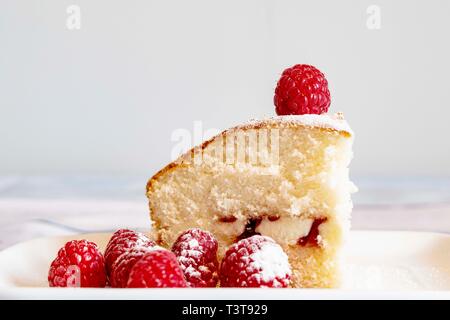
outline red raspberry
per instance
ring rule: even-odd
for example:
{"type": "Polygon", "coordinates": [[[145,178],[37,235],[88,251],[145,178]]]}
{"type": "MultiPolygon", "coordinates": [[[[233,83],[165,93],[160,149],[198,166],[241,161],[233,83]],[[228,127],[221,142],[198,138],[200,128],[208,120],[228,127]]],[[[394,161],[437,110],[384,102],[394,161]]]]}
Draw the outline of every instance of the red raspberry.
{"type": "Polygon", "coordinates": [[[117,258],[114,264],[113,263],[110,279],[109,278],[111,287],[122,288],[126,287],[130,272],[135,263],[141,259],[144,255],[158,248],[163,249],[157,246],[134,246],[129,249],[117,258]]]}
{"type": "Polygon", "coordinates": [[[105,259],[106,269],[108,277],[111,277],[112,269],[113,265],[118,257],[134,246],[146,246],[150,247],[156,245],[154,241],[151,240],[142,233],[126,229],[120,229],[114,233],[109,241],[105,251],[105,259]]]}
{"type": "Polygon", "coordinates": [[[217,258],[218,242],[211,233],[196,228],[192,228],[182,233],[178,238],[173,245],[172,250],[175,254],[186,279],[189,287],[216,287],[218,281],[218,277],[217,273],[218,269],[218,262],[217,258]]]}
{"type": "Polygon", "coordinates": [[[287,256],[279,245],[275,241],[268,237],[257,235],[241,240],[230,247],[225,254],[221,264],[220,275],[220,283],[221,287],[270,287],[275,288],[286,287],[290,284],[291,270],[287,256]]]}
{"type": "Polygon", "coordinates": [[[178,263],[175,255],[171,252],[167,250],[155,250],[145,254],[140,260],[135,263],[131,270],[127,284],[127,288],[151,288],[174,287],[188,287],[182,271],[178,263]]]}
{"type": "Polygon", "coordinates": [[[96,244],[85,240],[73,240],[66,243],[58,252],[58,254],[51,264],[48,275],[48,282],[51,287],[105,287],[106,283],[106,276],[104,259],[96,244]]]}
{"type": "Polygon", "coordinates": [[[284,70],[278,82],[275,90],[274,101],[277,115],[285,115],[318,114],[327,113],[331,100],[327,81],[323,73],[316,68],[310,65],[298,64],[284,70]]]}

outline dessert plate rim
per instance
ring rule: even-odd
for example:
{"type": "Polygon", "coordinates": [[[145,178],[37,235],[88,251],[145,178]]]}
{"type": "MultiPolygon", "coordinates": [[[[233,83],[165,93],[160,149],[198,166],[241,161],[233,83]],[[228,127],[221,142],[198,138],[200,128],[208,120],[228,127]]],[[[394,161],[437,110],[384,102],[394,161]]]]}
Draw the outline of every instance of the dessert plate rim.
{"type": "MultiPolygon", "coordinates": [[[[444,286],[442,280],[430,279],[437,282],[429,282],[427,277],[417,281],[424,287],[411,287],[409,282],[404,282],[409,286],[387,287],[358,287],[352,286],[335,289],[254,289],[224,288],[187,289],[183,288],[165,289],[123,289],[101,288],[46,288],[45,265],[54,258],[50,255],[56,256],[57,248],[68,240],[85,238],[96,241],[102,250],[112,233],[92,233],[55,237],[41,237],[16,244],[0,251],[0,299],[162,299],[192,299],[196,300],[245,299],[403,299],[450,299],[450,238],[450,234],[436,232],[377,230],[356,230],[350,233],[346,254],[353,265],[363,270],[362,277],[372,268],[383,265],[389,271],[393,265],[403,268],[414,266],[413,272],[407,269],[405,275],[416,277],[413,273],[422,270],[428,273],[434,268],[439,268],[438,277],[443,277],[444,286]],[[38,270],[33,270],[33,259],[42,259],[36,264],[38,270]],[[35,281],[27,282],[26,277],[35,281]],[[33,257],[25,257],[28,253],[33,257]],[[41,275],[37,280],[37,274],[41,275]]],[[[381,269],[379,276],[383,278],[385,270],[381,269]]],[[[364,278],[354,280],[360,282],[364,278]]]]}

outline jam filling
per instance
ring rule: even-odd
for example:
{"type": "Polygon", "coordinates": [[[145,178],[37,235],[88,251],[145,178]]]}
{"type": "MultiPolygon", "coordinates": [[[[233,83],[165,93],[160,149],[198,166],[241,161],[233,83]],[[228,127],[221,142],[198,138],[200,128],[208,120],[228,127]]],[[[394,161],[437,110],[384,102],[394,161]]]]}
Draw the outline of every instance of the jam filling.
{"type": "Polygon", "coordinates": [[[308,247],[318,246],[319,226],[327,220],[326,218],[318,218],[313,221],[311,228],[308,234],[306,236],[298,238],[297,244],[301,246],[308,247]]]}
{"type": "MultiPolygon", "coordinates": [[[[315,247],[319,246],[318,240],[319,232],[319,228],[321,224],[325,222],[328,218],[316,218],[313,222],[308,234],[305,236],[301,237],[297,240],[297,244],[304,247],[315,247]]],[[[237,237],[236,241],[237,241],[256,235],[260,235],[260,233],[255,231],[256,229],[262,221],[263,217],[258,217],[256,218],[250,218],[247,222],[245,226],[244,231],[237,237]]],[[[219,219],[220,222],[229,223],[233,223],[238,219],[234,216],[224,216],[219,219]]],[[[266,218],[272,222],[280,219],[280,215],[271,215],[266,218]]]]}
{"type": "Polygon", "coordinates": [[[261,222],[262,221],[262,217],[257,217],[259,218],[252,218],[248,220],[245,226],[244,232],[240,235],[237,237],[237,241],[250,237],[254,235],[260,235],[260,233],[256,232],[256,229],[261,222]]]}
{"type": "Polygon", "coordinates": [[[224,216],[219,219],[220,222],[228,223],[232,223],[236,221],[238,219],[234,216],[224,216]]]}

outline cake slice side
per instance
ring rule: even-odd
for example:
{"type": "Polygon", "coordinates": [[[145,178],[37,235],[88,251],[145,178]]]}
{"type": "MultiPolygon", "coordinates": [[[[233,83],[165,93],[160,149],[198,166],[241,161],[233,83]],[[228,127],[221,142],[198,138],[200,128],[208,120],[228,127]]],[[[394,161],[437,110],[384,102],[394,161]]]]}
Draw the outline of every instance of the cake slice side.
{"type": "Polygon", "coordinates": [[[352,155],[353,134],[344,120],[323,115],[278,117],[248,123],[225,131],[195,148],[164,168],[149,180],[147,187],[150,211],[160,245],[170,246],[181,232],[192,227],[198,227],[212,232],[219,241],[219,255],[223,254],[226,247],[240,239],[257,233],[269,236],[281,245],[288,255],[293,269],[293,287],[333,287],[339,284],[339,251],[350,225],[351,199],[352,186],[348,176],[348,168],[352,155]]]}

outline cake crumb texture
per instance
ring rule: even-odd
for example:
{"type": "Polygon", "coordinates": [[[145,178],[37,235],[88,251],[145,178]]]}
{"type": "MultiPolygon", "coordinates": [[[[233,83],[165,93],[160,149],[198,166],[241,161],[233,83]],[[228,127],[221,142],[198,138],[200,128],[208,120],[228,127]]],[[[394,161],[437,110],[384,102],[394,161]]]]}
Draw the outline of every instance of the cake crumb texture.
{"type": "Polygon", "coordinates": [[[210,231],[219,241],[219,258],[223,255],[227,247],[236,241],[245,230],[250,219],[258,219],[255,232],[272,237],[287,253],[292,269],[292,287],[336,287],[339,283],[339,268],[340,250],[350,226],[350,216],[352,205],[350,194],[356,189],[349,179],[348,166],[352,157],[353,133],[341,114],[333,116],[323,115],[283,116],[262,120],[254,120],[225,131],[188,152],[153,176],[146,185],[151,215],[159,244],[170,247],[182,231],[195,227],[210,231]],[[316,219],[325,221],[318,226],[317,245],[299,245],[297,240],[311,232],[311,227],[316,219]],[[244,151],[239,155],[238,149],[243,146],[244,151]]]}

